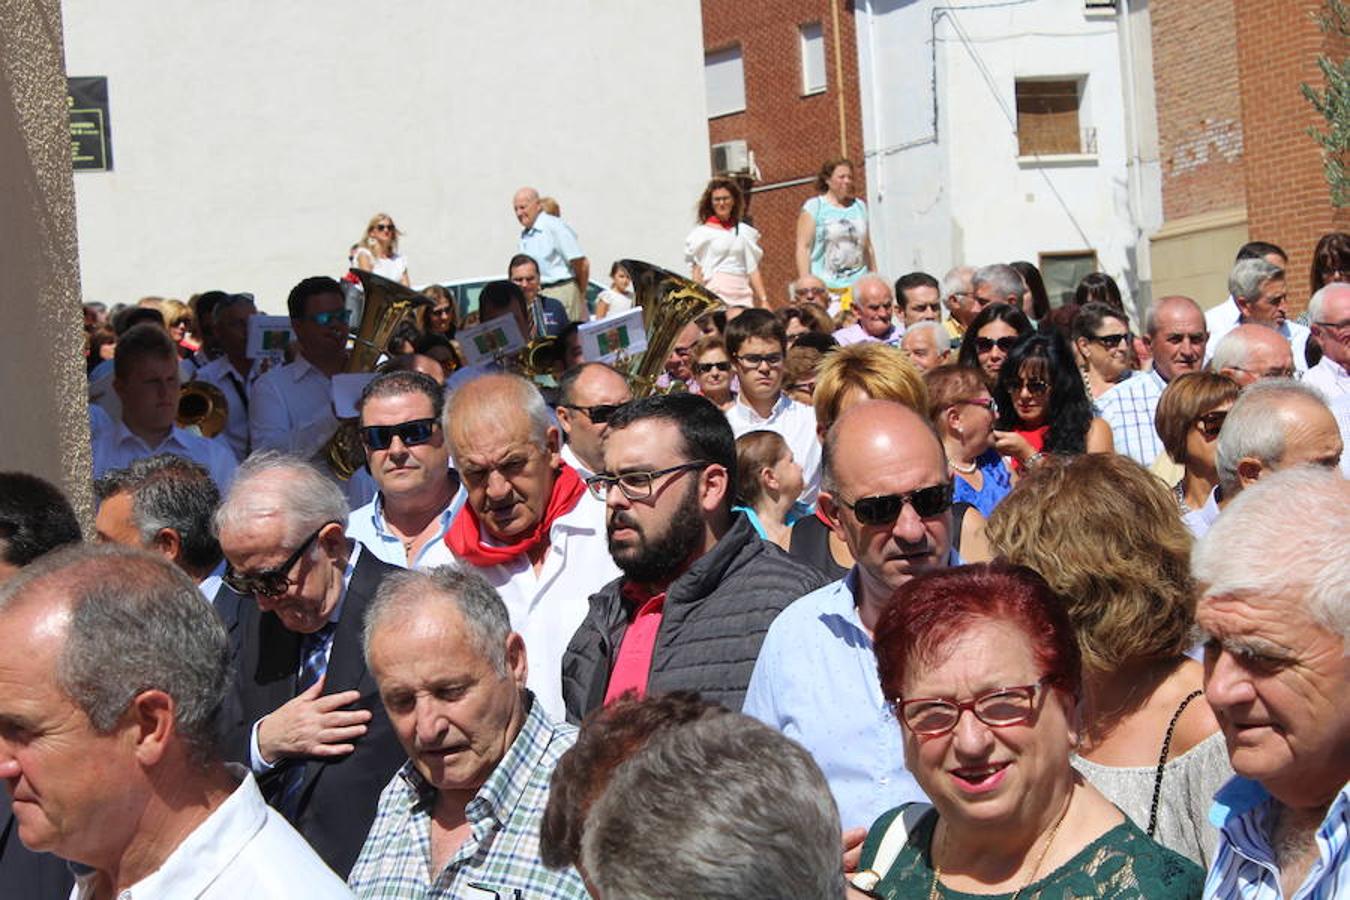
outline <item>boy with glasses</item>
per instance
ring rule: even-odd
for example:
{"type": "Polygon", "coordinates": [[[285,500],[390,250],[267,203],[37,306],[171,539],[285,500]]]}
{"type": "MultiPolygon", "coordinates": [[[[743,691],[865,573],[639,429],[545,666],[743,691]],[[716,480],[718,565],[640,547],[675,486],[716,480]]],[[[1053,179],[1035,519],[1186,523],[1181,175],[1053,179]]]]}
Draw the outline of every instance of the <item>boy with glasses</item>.
{"type": "Polygon", "coordinates": [[[803,469],[805,488],[799,499],[805,504],[814,504],[819,488],[821,451],[816,434],[815,414],[811,407],[793,400],[782,391],[787,342],[784,326],[771,311],[751,309],[744,312],[728,323],[724,340],[740,387],[736,402],[725,412],[735,438],[754,430],[774,431],[783,437],[803,469]]]}

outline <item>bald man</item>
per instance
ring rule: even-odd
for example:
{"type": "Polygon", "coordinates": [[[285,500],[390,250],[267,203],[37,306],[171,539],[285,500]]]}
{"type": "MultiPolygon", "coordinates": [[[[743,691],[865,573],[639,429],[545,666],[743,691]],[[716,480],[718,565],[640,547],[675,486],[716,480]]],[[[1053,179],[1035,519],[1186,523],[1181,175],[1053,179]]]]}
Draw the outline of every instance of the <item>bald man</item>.
{"type": "Polygon", "coordinates": [[[885,343],[897,347],[905,330],[894,322],[895,301],[891,287],[885,280],[873,274],[862,276],[853,286],[853,308],[857,316],[857,322],[834,333],[835,338],[841,346],[868,341],[885,343]]]}
{"type": "Polygon", "coordinates": [[[1210,364],[1213,370],[1231,378],[1244,388],[1262,379],[1292,377],[1296,370],[1290,341],[1271,327],[1259,324],[1240,324],[1230,331],[1217,344],[1210,364]]]}
{"type": "Polygon", "coordinates": [[[513,210],[522,228],[518,243],[519,252],[530,256],[538,263],[541,289],[543,293],[562,302],[571,320],[585,322],[589,317],[586,301],[586,292],[589,276],[589,263],[578,242],[575,231],[561,219],[544,211],[537,190],[531,187],[522,187],[513,196],[513,210]]]}
{"type": "Polygon", "coordinates": [[[585,479],[599,471],[603,465],[601,441],[606,431],[609,418],[619,406],[632,400],[632,392],[626,378],[610,366],[600,363],[585,363],[566,372],[559,383],[560,402],[555,410],[559,423],[567,439],[561,450],[561,457],[585,479]]]}
{"type": "Polygon", "coordinates": [[[916,575],[960,562],[951,548],[951,484],[942,447],[926,420],[908,408],[890,401],[868,400],[850,407],[832,426],[824,442],[824,472],[819,504],[834,533],[846,543],[857,564],[844,578],[804,596],[785,610],[771,625],[754,669],[743,709],[807,747],[822,768],[838,804],[844,829],[869,826],[885,810],[925,796],[904,765],[900,733],[880,693],[872,644],[873,629],[897,588],[916,575]]]}

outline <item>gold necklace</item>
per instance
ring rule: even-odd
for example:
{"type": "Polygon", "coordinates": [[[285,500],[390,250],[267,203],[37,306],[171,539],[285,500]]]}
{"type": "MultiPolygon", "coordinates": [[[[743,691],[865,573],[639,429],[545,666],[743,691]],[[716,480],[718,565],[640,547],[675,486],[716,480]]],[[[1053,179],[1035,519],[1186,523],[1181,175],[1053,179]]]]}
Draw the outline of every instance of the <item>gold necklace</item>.
{"type": "MultiPolygon", "coordinates": [[[[1068,801],[1049,832],[1048,837],[1032,871],[1028,877],[1012,896],[1009,900],[1018,900],[1023,890],[1036,879],[1037,874],[1045,860],[1061,825],[1066,817],[1072,802],[1072,792],[1068,801]]],[[[941,865],[934,860],[934,876],[931,886],[928,900],[939,900],[939,893],[938,888],[942,872],[941,865]]],[[[945,846],[947,833],[944,829],[941,847],[945,854],[945,846]]]]}

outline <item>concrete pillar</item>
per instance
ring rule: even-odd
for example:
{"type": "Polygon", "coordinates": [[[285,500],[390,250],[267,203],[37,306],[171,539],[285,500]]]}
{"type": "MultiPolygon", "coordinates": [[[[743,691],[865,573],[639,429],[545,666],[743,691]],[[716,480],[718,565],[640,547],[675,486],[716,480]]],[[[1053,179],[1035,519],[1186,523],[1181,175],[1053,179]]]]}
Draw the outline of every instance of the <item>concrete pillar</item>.
{"type": "Polygon", "coordinates": [[[92,522],[91,461],[87,422],[80,285],[60,0],[0,0],[0,198],[0,366],[0,469],[28,471],[62,486],[87,527],[92,522]]]}

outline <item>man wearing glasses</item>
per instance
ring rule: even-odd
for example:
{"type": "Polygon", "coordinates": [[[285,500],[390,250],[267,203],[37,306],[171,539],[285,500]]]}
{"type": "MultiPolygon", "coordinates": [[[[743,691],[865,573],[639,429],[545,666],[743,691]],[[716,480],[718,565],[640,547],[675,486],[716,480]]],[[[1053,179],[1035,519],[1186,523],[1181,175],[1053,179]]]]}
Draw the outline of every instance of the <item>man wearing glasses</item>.
{"type": "Polygon", "coordinates": [[[584,481],[602,467],[601,441],[605,433],[608,419],[618,407],[632,399],[632,393],[626,379],[611,367],[602,363],[586,363],[565,372],[559,384],[560,402],[555,412],[566,441],[560,451],[563,461],[574,468],[584,481]]]}
{"type": "MultiPolygon", "coordinates": [[[[303,279],[291,290],[286,304],[299,351],[294,361],[260,376],[252,387],[249,403],[249,431],[253,450],[276,450],[312,460],[339,426],[332,404],[332,377],[345,369],[350,316],[339,282],[325,275],[303,279]]],[[[369,500],[369,479],[352,478],[346,485],[349,501],[356,507],[369,500]]]]}
{"type": "Polygon", "coordinates": [[[809,303],[828,311],[831,304],[831,296],[826,286],[822,280],[812,275],[805,275],[797,279],[792,285],[792,293],[794,304],[799,305],[809,303]]]}
{"type": "Polygon", "coordinates": [[[739,380],[739,391],[736,401],[725,413],[735,438],[754,430],[774,431],[782,436],[790,448],[794,458],[802,467],[805,487],[799,498],[805,504],[814,504],[820,481],[820,444],[816,434],[816,420],[813,408],[796,401],[782,392],[787,341],[784,326],[771,311],[751,308],[728,323],[725,334],[725,342],[733,363],[733,371],[739,380]]]}
{"type": "Polygon", "coordinates": [[[750,681],[743,711],[786,733],[811,751],[831,785],[845,829],[866,829],[885,809],[926,798],[904,765],[900,731],[881,693],[872,645],[873,629],[897,588],[916,575],[960,563],[951,547],[951,484],[943,449],[928,423],[909,408],[890,401],[868,400],[849,408],[832,426],[824,442],[824,477],[819,503],[832,529],[847,545],[857,563],[845,577],[804,596],[785,610],[769,629],[750,681]]]}
{"type": "MultiPolygon", "coordinates": [[[[623,575],[591,595],[589,610],[562,659],[562,686],[568,720],[573,722],[630,691],[642,695],[688,689],[735,711],[740,708],[759,647],[769,624],[795,596],[825,582],[827,577],[759,538],[746,516],[730,512],[736,461],[734,437],[722,413],[706,398],[679,393],[647,397],[622,406],[611,416],[603,444],[604,469],[586,481],[591,494],[605,501],[608,549],[623,575]]],[[[768,311],[751,309],[741,315],[747,316],[768,311]]]]}
{"type": "Polygon", "coordinates": [[[236,675],[224,712],[224,753],[252,769],[268,802],[282,813],[335,872],[345,878],[355,861],[372,822],[381,790],[406,758],[378,696],[377,687],[361,655],[360,634],[366,607],[383,580],[397,571],[344,535],[348,506],[341,490],[310,463],[275,452],[254,453],[242,466],[233,487],[215,516],[215,527],[229,565],[223,580],[230,588],[256,601],[240,604],[239,623],[231,635],[236,675]]]}
{"type": "Polygon", "coordinates": [[[377,557],[390,565],[421,570],[454,562],[443,536],[467,497],[456,471],[450,466],[449,449],[442,426],[443,393],[437,381],[422,372],[398,371],[380,375],[366,385],[358,402],[360,433],[367,465],[380,491],[370,503],[351,512],[346,537],[356,540],[377,557]]]}
{"type": "Polygon", "coordinates": [[[1228,377],[1244,388],[1262,379],[1294,377],[1296,370],[1290,343],[1274,329],[1260,324],[1239,324],[1222,338],[1214,348],[1209,367],[1228,377]]]}
{"type": "Polygon", "coordinates": [[[1334,403],[1342,398],[1350,397],[1350,283],[1332,282],[1317,291],[1310,300],[1308,310],[1312,334],[1321,346],[1323,358],[1305,374],[1303,382],[1320,389],[1330,402],[1334,403]]]}

